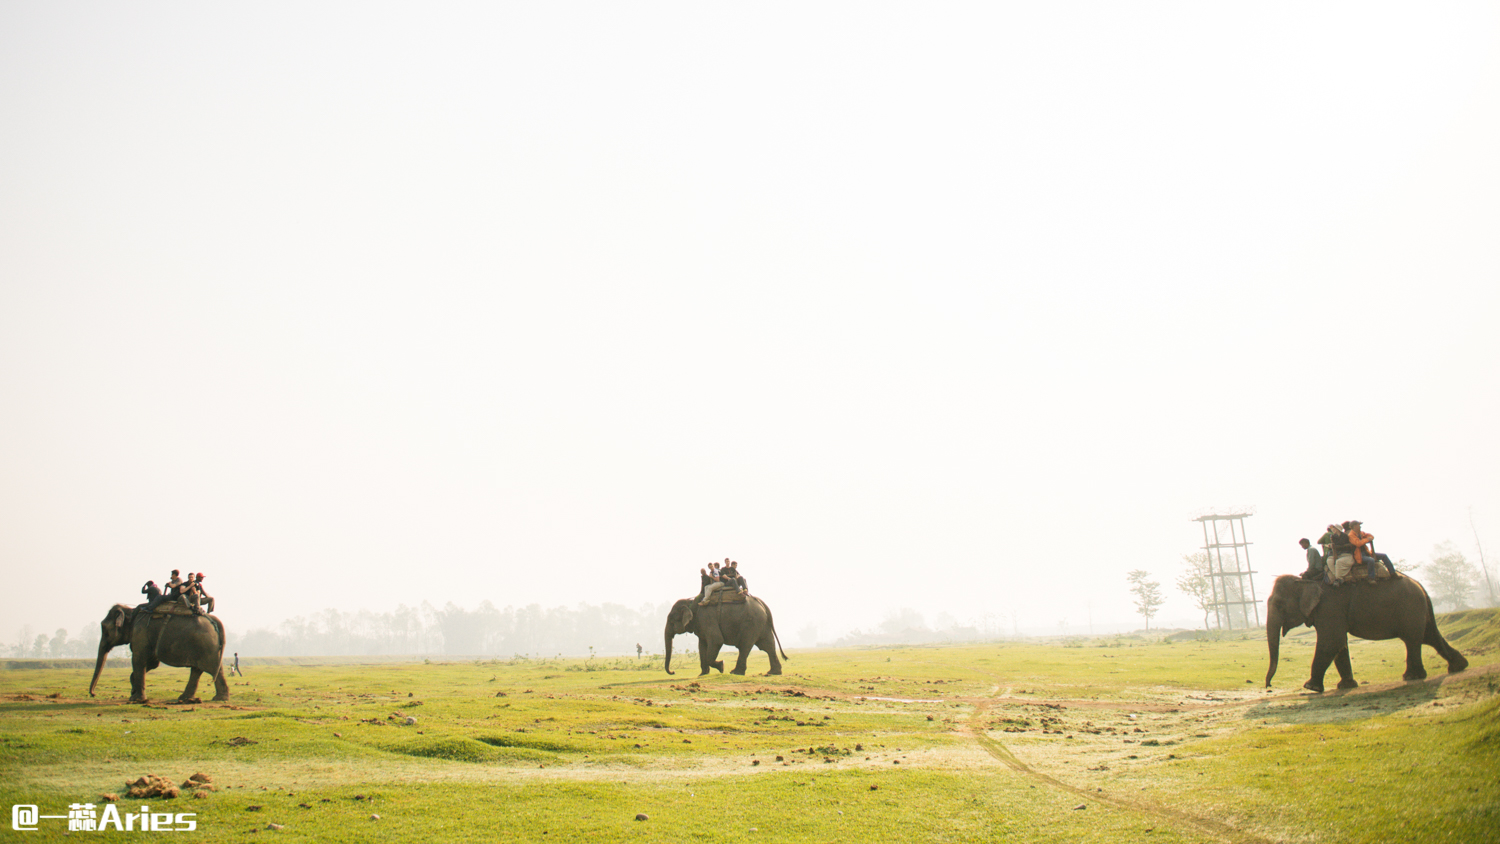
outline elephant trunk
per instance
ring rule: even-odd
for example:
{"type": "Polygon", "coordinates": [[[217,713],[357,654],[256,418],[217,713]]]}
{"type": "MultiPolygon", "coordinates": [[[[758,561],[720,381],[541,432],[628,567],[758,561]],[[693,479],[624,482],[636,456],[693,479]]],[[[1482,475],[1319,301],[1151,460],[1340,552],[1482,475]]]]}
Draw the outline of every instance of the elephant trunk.
{"type": "Polygon", "coordinates": [[[674,674],[670,667],[672,658],[673,642],[674,638],[670,620],[665,628],[664,637],[664,643],[665,665],[666,672],[670,675],[674,674]]]}
{"type": "Polygon", "coordinates": [[[93,698],[97,684],[108,654],[113,647],[106,636],[101,636],[96,663],[89,689],[89,695],[93,698]]]}
{"type": "Polygon", "coordinates": [[[1268,689],[1277,670],[1279,658],[1279,641],[1282,634],[1282,627],[1280,615],[1274,608],[1268,615],[1266,626],[1266,631],[1269,654],[1269,665],[1264,684],[1268,689]]]}

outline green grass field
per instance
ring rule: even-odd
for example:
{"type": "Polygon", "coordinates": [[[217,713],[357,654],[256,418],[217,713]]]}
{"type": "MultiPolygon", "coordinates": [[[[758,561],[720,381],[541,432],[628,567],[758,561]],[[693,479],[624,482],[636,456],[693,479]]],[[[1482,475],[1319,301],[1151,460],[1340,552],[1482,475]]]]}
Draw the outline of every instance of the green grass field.
{"type": "MultiPolygon", "coordinates": [[[[128,705],[128,670],[106,670],[98,699],[86,698],[87,668],[0,669],[0,799],[56,814],[106,793],[120,794],[120,811],[196,812],[197,829],[179,840],[396,841],[1246,841],[1497,841],[1500,826],[1500,612],[1476,610],[1439,621],[1472,668],[1453,677],[1428,649],[1429,681],[1403,684],[1401,644],[1355,642],[1351,651],[1360,689],[1316,696],[1299,692],[1311,657],[1310,630],[1286,639],[1275,688],[1260,689],[1267,661],[1264,640],[1171,643],[1111,638],[1065,643],[794,651],[782,677],[763,677],[765,656],[753,654],[750,676],[695,676],[697,658],[686,654],[675,677],[634,659],[290,665],[251,664],[232,682],[230,703],[168,706],[185,682],[186,670],[163,668],[148,675],[149,705],[128,705]],[[199,771],[212,777],[215,791],[172,799],[131,800],[125,783],[150,773],[181,782],[199,771]]],[[[64,840],[65,821],[42,820],[38,832],[13,832],[7,819],[4,834],[19,840],[64,840]]]]}

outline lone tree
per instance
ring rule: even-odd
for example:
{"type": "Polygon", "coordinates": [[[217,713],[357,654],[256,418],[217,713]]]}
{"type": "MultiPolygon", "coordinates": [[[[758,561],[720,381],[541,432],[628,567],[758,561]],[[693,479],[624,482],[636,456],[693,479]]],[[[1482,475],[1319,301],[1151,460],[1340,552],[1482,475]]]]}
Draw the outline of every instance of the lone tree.
{"type": "Polygon", "coordinates": [[[1135,605],[1138,613],[1144,617],[1146,624],[1146,629],[1149,630],[1150,619],[1155,615],[1158,608],[1165,602],[1161,594],[1159,582],[1148,580],[1149,572],[1139,569],[1130,572],[1127,576],[1127,580],[1130,584],[1130,590],[1135,597],[1135,605]]]}
{"type": "Polygon", "coordinates": [[[1214,595],[1210,579],[1210,561],[1207,552],[1200,551],[1193,554],[1184,555],[1183,559],[1185,570],[1178,578],[1176,582],[1178,590],[1189,596],[1196,607],[1204,612],[1205,631],[1210,629],[1209,613],[1214,605],[1214,595]]]}
{"type": "Polygon", "coordinates": [[[1444,607],[1453,611],[1469,608],[1469,598],[1478,583],[1478,571],[1452,542],[1442,542],[1434,547],[1432,560],[1424,565],[1424,578],[1431,589],[1432,598],[1435,608],[1444,607]]]}

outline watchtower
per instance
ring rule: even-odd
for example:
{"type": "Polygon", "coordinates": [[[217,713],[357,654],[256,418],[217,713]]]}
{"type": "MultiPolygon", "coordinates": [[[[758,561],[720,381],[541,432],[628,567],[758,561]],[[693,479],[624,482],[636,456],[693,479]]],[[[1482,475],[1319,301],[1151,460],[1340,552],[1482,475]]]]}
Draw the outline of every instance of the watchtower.
{"type": "Polygon", "coordinates": [[[1219,629],[1247,629],[1261,626],[1258,601],[1255,596],[1253,580],[1244,522],[1249,513],[1201,516],[1193,520],[1202,524],[1213,599],[1212,607],[1219,629]]]}

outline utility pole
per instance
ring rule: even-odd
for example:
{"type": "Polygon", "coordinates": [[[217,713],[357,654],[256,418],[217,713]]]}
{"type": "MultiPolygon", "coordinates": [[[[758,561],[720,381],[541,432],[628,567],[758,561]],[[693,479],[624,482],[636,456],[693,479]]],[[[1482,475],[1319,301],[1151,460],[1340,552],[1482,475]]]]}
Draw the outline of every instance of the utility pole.
{"type": "Polygon", "coordinates": [[[1473,531],[1481,565],[1485,578],[1489,602],[1492,607],[1500,603],[1497,599],[1497,595],[1490,574],[1487,564],[1484,558],[1482,547],[1474,520],[1472,507],[1469,507],[1469,520],[1473,531]]]}

